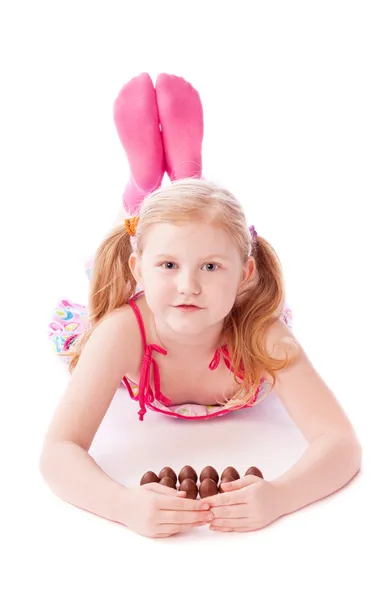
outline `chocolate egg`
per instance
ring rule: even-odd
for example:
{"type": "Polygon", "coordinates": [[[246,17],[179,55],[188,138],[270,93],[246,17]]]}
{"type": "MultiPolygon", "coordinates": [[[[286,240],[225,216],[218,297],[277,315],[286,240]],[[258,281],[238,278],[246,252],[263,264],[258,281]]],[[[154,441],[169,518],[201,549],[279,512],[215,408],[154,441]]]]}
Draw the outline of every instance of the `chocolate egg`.
{"type": "Polygon", "coordinates": [[[206,466],[202,471],[200,474],[200,481],[201,483],[204,479],[209,478],[218,483],[219,479],[219,477],[218,473],[214,467],[210,466],[206,466]]]}
{"type": "Polygon", "coordinates": [[[245,476],[248,475],[254,475],[263,479],[263,476],[261,471],[256,467],[252,466],[246,471],[245,476]]]}
{"type": "Polygon", "coordinates": [[[140,481],[140,485],[143,485],[148,483],[159,482],[159,478],[158,477],[155,473],[151,471],[147,471],[143,476],[140,481]]]}
{"type": "Polygon", "coordinates": [[[197,485],[193,479],[187,478],[182,481],[179,488],[180,491],[185,491],[186,493],[186,498],[192,499],[196,499],[198,494],[198,489],[197,485]]]}
{"type": "Polygon", "coordinates": [[[164,478],[160,479],[159,483],[168,487],[170,487],[174,489],[176,489],[176,485],[171,477],[162,477],[164,478]]]}
{"type": "Polygon", "coordinates": [[[216,483],[213,479],[207,478],[205,478],[201,483],[199,489],[200,498],[203,498],[218,494],[218,488],[216,483]]]}
{"type": "Polygon", "coordinates": [[[161,479],[165,477],[169,477],[172,478],[175,484],[177,484],[177,476],[173,469],[169,467],[164,467],[160,472],[158,476],[160,480],[161,479]]]}
{"type": "Polygon", "coordinates": [[[190,478],[191,479],[196,483],[197,481],[197,474],[193,467],[186,465],[181,470],[178,477],[180,484],[181,484],[183,480],[190,478]]]}
{"type": "Polygon", "coordinates": [[[222,489],[221,484],[223,483],[232,482],[230,481],[235,481],[235,478],[230,476],[231,475],[225,475],[227,476],[223,479],[221,481],[218,488],[220,493],[225,493],[226,490],[222,489]]]}
{"type": "Polygon", "coordinates": [[[229,466],[222,472],[221,477],[221,481],[226,480],[226,477],[229,476],[233,477],[235,479],[233,480],[240,479],[240,475],[236,469],[230,466],[229,466]]]}

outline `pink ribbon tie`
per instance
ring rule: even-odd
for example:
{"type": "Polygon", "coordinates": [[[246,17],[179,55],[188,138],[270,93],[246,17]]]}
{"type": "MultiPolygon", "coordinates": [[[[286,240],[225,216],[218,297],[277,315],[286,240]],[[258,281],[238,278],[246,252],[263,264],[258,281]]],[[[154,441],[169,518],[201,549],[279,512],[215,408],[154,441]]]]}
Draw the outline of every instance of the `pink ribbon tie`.
{"type": "Polygon", "coordinates": [[[150,391],[149,379],[151,364],[153,362],[154,374],[154,380],[156,384],[157,396],[159,395],[167,401],[163,403],[170,403],[170,401],[161,394],[159,387],[159,374],[158,367],[155,360],[152,357],[152,352],[156,351],[166,356],[167,351],[159,346],[154,344],[149,344],[146,348],[145,354],[143,358],[140,377],[139,402],[140,406],[139,415],[139,420],[142,421],[146,412],[146,393],[150,391]]]}

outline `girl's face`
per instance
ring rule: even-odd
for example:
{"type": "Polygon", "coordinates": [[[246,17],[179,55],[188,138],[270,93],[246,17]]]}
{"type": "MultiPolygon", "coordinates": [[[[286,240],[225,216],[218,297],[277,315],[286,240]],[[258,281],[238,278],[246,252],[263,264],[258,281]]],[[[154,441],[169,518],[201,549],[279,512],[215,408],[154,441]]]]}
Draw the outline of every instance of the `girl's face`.
{"type": "Polygon", "coordinates": [[[176,225],[164,223],[154,225],[149,229],[145,246],[140,263],[131,257],[130,265],[137,282],[144,291],[147,303],[154,314],[155,319],[163,322],[177,333],[197,334],[221,322],[232,308],[241,283],[248,279],[253,271],[254,259],[250,259],[246,268],[241,265],[239,254],[227,233],[223,229],[200,223],[176,225]],[[200,308],[193,311],[184,311],[177,307],[184,304],[193,304],[200,308]]]}

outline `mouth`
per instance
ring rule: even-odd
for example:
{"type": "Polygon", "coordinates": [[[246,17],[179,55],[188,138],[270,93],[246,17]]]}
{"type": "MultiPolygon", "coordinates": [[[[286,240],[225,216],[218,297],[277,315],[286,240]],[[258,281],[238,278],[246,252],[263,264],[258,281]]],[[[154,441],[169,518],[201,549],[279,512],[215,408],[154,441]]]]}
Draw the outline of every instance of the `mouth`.
{"type": "Polygon", "coordinates": [[[183,310],[201,310],[201,307],[199,307],[195,305],[178,305],[174,307],[183,310]]]}

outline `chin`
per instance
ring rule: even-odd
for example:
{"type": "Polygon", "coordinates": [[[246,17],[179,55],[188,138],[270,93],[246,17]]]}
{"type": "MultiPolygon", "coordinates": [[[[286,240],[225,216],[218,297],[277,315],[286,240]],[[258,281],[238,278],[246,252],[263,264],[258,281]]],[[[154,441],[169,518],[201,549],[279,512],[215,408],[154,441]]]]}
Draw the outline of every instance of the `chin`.
{"type": "Polygon", "coordinates": [[[187,333],[192,334],[200,332],[204,330],[206,326],[200,323],[192,323],[185,321],[187,320],[180,321],[172,319],[169,319],[165,321],[171,328],[174,331],[181,333],[187,333]]]}

